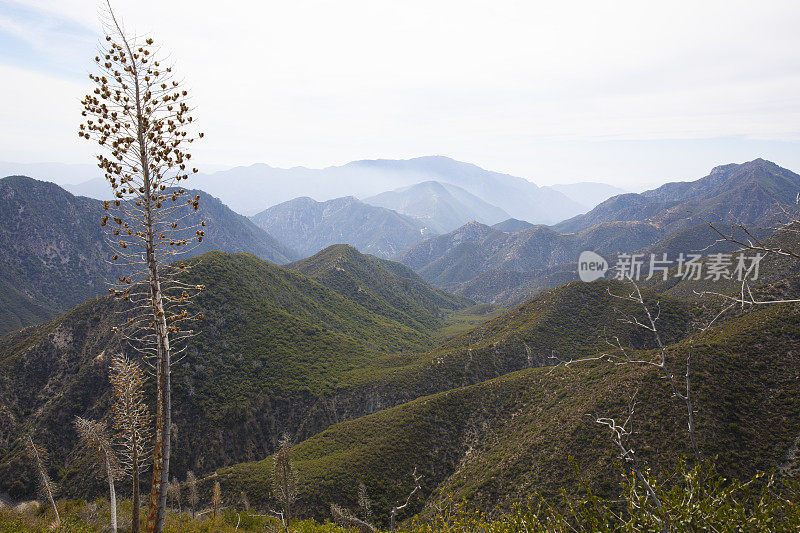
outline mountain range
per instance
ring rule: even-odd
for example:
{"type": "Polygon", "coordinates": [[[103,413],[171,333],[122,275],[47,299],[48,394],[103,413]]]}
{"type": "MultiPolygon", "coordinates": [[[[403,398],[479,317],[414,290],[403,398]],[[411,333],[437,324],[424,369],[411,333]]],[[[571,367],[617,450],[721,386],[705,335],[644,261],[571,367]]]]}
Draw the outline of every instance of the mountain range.
{"type": "MultiPolygon", "coordinates": [[[[542,290],[576,278],[574,261],[583,249],[611,256],[619,252],[686,254],[713,245],[718,236],[704,221],[733,218],[766,235],[769,230],[759,230],[780,224],[793,209],[793,191],[800,190],[800,176],[767,161],[759,159],[739,165],[734,164],[717,167],[707,176],[696,181],[671,183],[640,194],[623,194],[612,197],[587,212],[549,227],[506,216],[512,214],[462,187],[443,181],[422,181],[360,200],[352,196],[319,202],[307,197],[293,199],[269,208],[246,220],[211,197],[205,216],[222,221],[209,224],[211,234],[200,250],[246,251],[279,264],[310,256],[333,244],[348,244],[365,253],[400,260],[434,285],[480,301],[516,304],[542,290]]],[[[59,259],[59,266],[53,266],[54,251],[63,246],[95,258],[102,235],[85,236],[87,222],[76,223],[72,240],[53,232],[51,227],[63,227],[48,218],[58,202],[26,221],[35,236],[26,242],[36,242],[37,252],[25,251],[20,238],[27,211],[10,205],[0,215],[6,217],[6,250],[12,260],[3,267],[9,272],[0,279],[0,298],[4,302],[1,332],[40,321],[102,291],[104,281],[114,277],[104,264],[88,258],[82,271],[78,260],[59,259]],[[51,274],[67,270],[86,276],[84,283],[69,282],[63,290],[51,274]],[[30,258],[37,254],[51,256],[45,267],[30,258]],[[61,292],[75,292],[62,302],[61,292]]],[[[423,171],[440,176],[457,174],[474,190],[509,191],[508,187],[530,190],[525,181],[442,158],[421,158],[416,160],[356,162],[345,167],[365,169],[401,179],[418,179],[423,171]]],[[[73,208],[82,214],[70,218],[84,221],[92,201],[84,198],[73,208]]],[[[705,251],[727,250],[722,244],[705,251]]],[[[590,183],[576,189],[592,191],[590,183]]]]}
{"type": "Polygon", "coordinates": [[[615,196],[598,205],[589,212],[558,223],[553,228],[563,232],[576,232],[604,222],[621,221],[645,221],[659,228],[665,236],[695,224],[702,219],[715,221],[726,220],[759,227],[768,227],[788,221],[784,209],[791,210],[800,189],[800,175],[761,158],[741,164],[731,164],[715,167],[707,176],[691,182],[672,182],[655,189],[638,194],[631,193],[615,196]]]}
{"type": "Polygon", "coordinates": [[[511,234],[476,222],[471,222],[452,232],[426,240],[408,250],[399,257],[400,261],[415,270],[426,280],[435,285],[452,289],[460,283],[471,280],[477,274],[488,270],[511,271],[529,271],[542,269],[572,261],[581,247],[579,240],[573,236],[564,236],[545,226],[534,226],[511,234]]]}
{"type": "Polygon", "coordinates": [[[731,248],[715,244],[720,237],[707,223],[712,222],[730,229],[730,222],[745,224],[757,235],[767,235],[776,227],[788,222],[797,209],[793,203],[800,188],[800,176],[769,161],[758,159],[742,164],[731,164],[714,168],[709,175],[693,182],[676,182],[639,194],[627,193],[610,198],[588,212],[550,227],[517,225],[509,222],[508,231],[502,231],[503,225],[492,228],[472,222],[449,233],[425,240],[398,256],[399,260],[414,269],[424,278],[435,285],[481,301],[519,303],[519,298],[530,297],[537,291],[577,278],[576,263],[580,251],[590,250],[610,257],[619,252],[665,253],[669,254],[724,251],[731,248]]]}
{"type": "Polygon", "coordinates": [[[314,191],[316,200],[325,200],[349,194],[361,198],[370,197],[383,192],[432,180],[455,185],[518,218],[540,223],[554,223],[586,210],[585,208],[557,191],[541,188],[522,178],[485,170],[477,166],[440,156],[427,156],[405,160],[368,160],[352,162],[342,166],[316,170],[301,168],[283,170],[261,165],[233,169],[201,177],[195,182],[198,188],[217,194],[234,209],[245,214],[253,213],[264,208],[253,202],[268,200],[267,206],[314,191]]]}
{"type": "MultiPolygon", "coordinates": [[[[41,321],[91,298],[107,292],[107,284],[119,274],[109,262],[110,250],[106,244],[106,236],[99,223],[102,211],[99,200],[74,196],[55,184],[21,176],[10,176],[0,180],[0,253],[4,259],[0,266],[0,333],[41,321]]],[[[284,263],[297,258],[297,253],[281,244],[246,218],[231,211],[217,199],[201,191],[188,191],[201,196],[200,208],[193,218],[207,221],[206,239],[191,252],[198,255],[210,250],[247,251],[269,261],[284,263]]]]}
{"type": "MultiPolygon", "coordinates": [[[[414,469],[423,476],[422,490],[408,509],[423,514],[448,493],[485,512],[512,508],[522,493],[553,498],[586,490],[613,498],[621,486],[616,452],[590,415],[625,416],[626,396],[637,391],[641,408],[632,419],[639,459],[654,470],[677,464],[687,453],[684,413],[667,384],[651,365],[610,365],[596,357],[616,338],[638,359],[648,360],[663,341],[678,372],[690,356],[700,450],[726,478],[791,466],[800,428],[800,314],[791,304],[734,310],[704,330],[696,326],[716,316],[716,303],[697,294],[712,282],[657,278],[642,284],[644,301],[658,306],[659,339],[620,317],[641,316],[641,307],[621,298],[631,287],[615,280],[573,281],[575,257],[585,248],[608,254],[624,250],[680,250],[715,238],[700,217],[734,215],[753,225],[774,225],[792,202],[784,198],[800,186],[800,177],[767,161],[719,167],[703,179],[610,199],[585,215],[553,227],[510,218],[488,225],[473,220],[452,231],[423,240],[422,220],[348,197],[321,202],[302,197],[247,220],[203,192],[200,216],[209,220],[205,254],[190,260],[182,282],[207,286],[188,311],[205,317],[172,373],[175,436],[172,470],[181,480],[189,468],[200,475],[202,499],[218,480],[226,494],[242,494],[259,507],[274,508],[271,472],[277,442],[285,432],[293,437],[292,454],[300,475],[299,513],[325,519],[330,502],[355,508],[358,482],[366,485],[378,517],[407,495],[407,478],[414,469]],[[475,300],[505,302],[509,309],[475,304],[475,300]],[[592,362],[554,366],[558,360],[584,358],[592,362]],[[264,257],[212,249],[259,250],[264,257]],[[385,259],[396,252],[402,263],[385,259]],[[355,248],[373,248],[370,256],[355,248]]],[[[99,483],[76,467],[74,416],[110,420],[108,359],[121,348],[111,329],[132,310],[98,290],[107,279],[98,201],[74,196],[54,185],[19,176],[0,179],[1,302],[13,304],[0,345],[0,489],[16,499],[35,494],[35,476],[23,457],[22,436],[28,433],[51,452],[52,474],[68,498],[96,495],[99,483]]],[[[784,300],[800,291],[800,267],[789,257],[767,257],[754,294],[784,300]]],[[[427,207],[469,203],[440,183],[452,195],[427,207]]],[[[795,246],[794,232],[769,237],[783,246],[795,246]]],[[[714,289],[736,295],[736,283],[719,283],[714,289]]],[[[152,381],[144,393],[154,396],[152,381]]]]}
{"type": "MultiPolygon", "coordinates": [[[[283,169],[261,164],[234,168],[209,174],[198,174],[193,177],[193,186],[219,198],[235,211],[250,216],[274,205],[311,194],[316,201],[324,201],[346,196],[353,196],[364,199],[389,191],[433,180],[458,187],[516,218],[534,223],[552,224],[588,210],[593,206],[573,199],[570,194],[577,194],[585,202],[588,196],[568,186],[564,188],[569,194],[560,192],[556,187],[540,187],[526,179],[483,169],[475,165],[440,156],[426,156],[405,160],[391,160],[387,159],[354,161],[341,166],[313,169],[298,167],[283,169]]],[[[66,186],[74,194],[94,197],[105,192],[105,184],[98,178],[81,184],[66,186]]],[[[615,193],[618,189],[597,183],[593,189],[592,202],[600,201],[615,193]]]]}

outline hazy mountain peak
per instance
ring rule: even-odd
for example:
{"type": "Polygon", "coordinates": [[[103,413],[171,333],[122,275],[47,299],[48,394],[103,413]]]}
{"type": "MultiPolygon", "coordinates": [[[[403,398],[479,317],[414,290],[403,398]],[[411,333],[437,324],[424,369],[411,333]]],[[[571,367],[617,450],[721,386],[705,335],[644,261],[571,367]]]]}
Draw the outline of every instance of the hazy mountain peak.
{"type": "Polygon", "coordinates": [[[437,233],[446,233],[472,220],[478,220],[491,224],[508,218],[508,214],[503,210],[486,202],[458,186],[433,180],[428,180],[408,186],[389,191],[363,199],[366,203],[387,208],[414,218],[437,233]]]}
{"type": "Polygon", "coordinates": [[[430,233],[417,220],[382,207],[366,204],[351,195],[320,202],[306,197],[293,199],[271,207],[253,216],[252,221],[299,251],[306,257],[335,244],[349,244],[363,252],[385,257],[391,257],[418,242],[430,233]]]}
{"type": "Polygon", "coordinates": [[[520,220],[514,218],[511,218],[495,224],[491,227],[507,233],[513,233],[527,229],[533,227],[534,225],[528,222],[520,220]]]}

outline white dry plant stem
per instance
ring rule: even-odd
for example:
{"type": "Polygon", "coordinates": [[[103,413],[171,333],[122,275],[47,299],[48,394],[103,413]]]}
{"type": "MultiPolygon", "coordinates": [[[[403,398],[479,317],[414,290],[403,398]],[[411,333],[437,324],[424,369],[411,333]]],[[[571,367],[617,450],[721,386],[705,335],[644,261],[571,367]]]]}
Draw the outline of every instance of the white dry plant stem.
{"type": "Polygon", "coordinates": [[[291,460],[291,441],[288,434],[284,434],[279,443],[278,451],[275,455],[273,475],[273,487],[276,497],[282,508],[279,512],[273,511],[273,514],[280,519],[285,531],[289,531],[292,513],[292,505],[296,501],[298,494],[298,474],[291,460]]]}
{"type": "Polygon", "coordinates": [[[417,468],[415,467],[411,475],[414,483],[414,486],[412,490],[406,498],[404,503],[392,507],[390,514],[390,529],[391,533],[395,533],[395,525],[397,512],[407,507],[415,493],[422,489],[420,482],[423,476],[417,474],[417,468]]]}
{"type": "Polygon", "coordinates": [[[98,73],[89,75],[97,87],[82,100],[84,121],[80,124],[79,137],[98,142],[102,151],[97,156],[98,163],[111,187],[112,200],[104,201],[101,225],[108,228],[108,242],[112,250],[111,261],[121,267],[118,282],[109,292],[130,305],[124,310],[125,324],[115,329],[126,346],[140,352],[152,362],[156,378],[156,427],[153,450],[153,467],[147,525],[148,533],[163,531],[166,502],[166,487],[169,482],[171,411],[170,367],[182,351],[174,349],[177,342],[193,334],[190,323],[202,318],[201,314],[188,314],[190,298],[205,287],[200,283],[188,283],[180,276],[188,269],[187,265],[175,261],[177,255],[203,240],[205,222],[187,219],[198,209],[199,195],[188,196],[182,184],[197,168],[189,168],[191,157],[185,146],[194,141],[191,102],[182,82],[175,78],[170,65],[163,64],[163,55],[152,38],[128,34],[107,1],[105,28],[106,40],[95,57],[98,73]]]}
{"type": "Polygon", "coordinates": [[[370,520],[372,516],[372,505],[370,500],[368,496],[367,489],[364,483],[360,481],[358,488],[358,505],[361,512],[362,518],[365,522],[370,520]]]}
{"type": "Polygon", "coordinates": [[[180,484],[175,476],[169,484],[167,490],[168,495],[168,499],[171,500],[173,507],[173,511],[176,502],[178,506],[178,513],[181,514],[181,491],[180,484]]]}
{"type": "MultiPolygon", "coordinates": [[[[612,444],[616,448],[623,463],[631,468],[637,478],[644,486],[649,497],[659,512],[663,513],[663,506],[652,485],[646,477],[633,447],[629,442],[630,438],[632,434],[629,428],[635,411],[636,403],[635,399],[636,393],[634,393],[628,401],[628,409],[626,419],[621,425],[613,418],[604,416],[594,417],[596,423],[607,427],[610,431],[612,444]]],[[[662,523],[662,531],[668,531],[668,524],[658,517],[653,515],[656,520],[662,523]]]]}
{"type": "MultiPolygon", "coordinates": [[[[721,224],[716,224],[708,220],[703,221],[717,234],[718,238],[709,248],[717,244],[725,242],[738,245],[741,250],[747,250],[762,254],[764,258],[772,255],[800,260],[800,252],[786,247],[772,244],[765,239],[757,236],[755,231],[744,224],[737,222],[729,222],[725,225],[730,225],[730,231],[726,232],[721,224]]],[[[717,297],[726,303],[705,329],[709,327],[727,312],[735,307],[745,308],[777,304],[794,303],[800,303],[800,298],[770,299],[759,299],[753,293],[753,289],[745,277],[742,281],[738,295],[727,294],[716,291],[693,291],[699,297],[717,297]]],[[[789,235],[800,241],[800,212],[790,213],[781,205],[784,214],[790,222],[775,227],[763,228],[770,231],[770,237],[774,239],[781,235],[789,235]]],[[[800,192],[795,199],[795,206],[800,210],[800,192]]]]}
{"type": "Polygon", "coordinates": [[[344,528],[349,529],[356,529],[362,533],[373,533],[377,531],[375,527],[367,521],[357,517],[348,510],[335,504],[330,504],[330,510],[334,522],[344,528]]]}
{"type": "Polygon", "coordinates": [[[213,515],[216,519],[218,511],[221,506],[222,500],[221,491],[221,487],[219,481],[215,481],[213,487],[212,500],[213,515]]]}
{"type": "Polygon", "coordinates": [[[110,370],[110,380],[114,395],[113,411],[117,453],[122,474],[132,476],[132,506],[131,529],[132,533],[139,533],[139,512],[140,508],[139,485],[140,474],[145,470],[151,450],[150,445],[152,433],[150,427],[151,417],[143,396],[145,377],[138,363],[132,361],[122,354],[117,354],[112,359],[110,370]]]}
{"type": "Polygon", "coordinates": [[[54,500],[54,485],[47,472],[47,454],[44,448],[34,443],[32,437],[29,433],[25,439],[26,452],[29,459],[33,462],[37,472],[39,480],[40,489],[47,499],[55,515],[54,528],[60,527],[60,518],[57,507],[54,500]]]}
{"type": "Polygon", "coordinates": [[[106,477],[109,487],[109,497],[112,531],[117,532],[117,504],[114,480],[119,476],[119,463],[105,424],[101,422],[80,417],[76,417],[75,426],[80,439],[80,445],[85,457],[92,462],[101,477],[106,477]]]}
{"type": "Polygon", "coordinates": [[[198,482],[197,478],[191,470],[187,472],[186,478],[186,482],[188,493],[188,500],[191,506],[192,516],[193,520],[196,516],[196,509],[199,502],[198,490],[197,486],[198,482]]]}

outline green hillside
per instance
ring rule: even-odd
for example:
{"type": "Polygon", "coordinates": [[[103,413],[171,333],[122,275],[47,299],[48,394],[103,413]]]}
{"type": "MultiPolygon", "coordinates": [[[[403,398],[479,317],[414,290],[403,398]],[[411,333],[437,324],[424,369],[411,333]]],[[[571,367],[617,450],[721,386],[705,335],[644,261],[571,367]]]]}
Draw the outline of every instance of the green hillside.
{"type": "MultiPolygon", "coordinates": [[[[424,496],[414,500],[414,513],[443,493],[466,499],[470,504],[491,512],[510,508],[522,495],[538,493],[557,499],[561,488],[570,493],[581,492],[581,483],[606,496],[614,496],[620,471],[607,435],[588,415],[625,417],[626,396],[637,390],[638,409],[633,421],[639,455],[657,470],[667,468],[688,452],[682,405],[672,400],[667,386],[657,373],[642,366],[622,366],[597,363],[557,369],[535,368],[512,373],[489,381],[432,395],[333,427],[294,446],[293,452],[301,480],[301,505],[307,512],[325,516],[327,505],[332,502],[355,508],[358,482],[364,482],[373,498],[376,516],[386,517],[390,506],[408,493],[409,474],[415,466],[424,476],[424,496]]],[[[784,462],[800,427],[800,383],[796,378],[800,364],[800,314],[795,309],[778,307],[743,316],[704,335],[696,335],[674,345],[674,358],[681,363],[689,353],[693,359],[699,442],[704,457],[715,458],[717,466],[724,475],[746,477],[784,462]]],[[[272,461],[268,459],[220,470],[217,477],[229,493],[244,490],[254,500],[268,502],[272,461]]]]}
{"type": "Polygon", "coordinates": [[[58,314],[56,310],[47,306],[28,295],[21,292],[6,280],[0,280],[0,334],[22,328],[31,324],[40,323],[58,314]]]}
{"type": "MultiPolygon", "coordinates": [[[[331,502],[354,507],[358,482],[366,484],[379,517],[408,490],[412,468],[423,474],[423,489],[405,518],[423,509],[441,494],[453,494],[484,510],[506,510],[523,495],[539,492],[556,498],[561,488],[573,493],[589,488],[614,497],[620,472],[607,436],[587,415],[623,416],[626,396],[638,388],[639,409],[634,420],[638,454],[655,466],[666,469],[687,451],[682,406],[673,401],[662,378],[645,368],[593,363],[551,368],[556,359],[590,358],[608,349],[607,340],[617,337],[643,357],[653,357],[654,338],[618,318],[640,313],[634,304],[614,297],[631,289],[618,281],[573,282],[544,292],[499,316],[492,308],[459,311],[487,319],[453,336],[409,320],[409,301],[425,309],[457,300],[417,283],[397,301],[386,298],[408,270],[338,247],[293,266],[309,275],[274,266],[246,254],[209,253],[195,261],[186,281],[206,283],[208,289],[196,302],[207,318],[173,375],[177,436],[172,471],[181,479],[189,468],[206,477],[216,470],[226,495],[245,491],[254,505],[270,505],[270,456],[281,433],[289,432],[297,443],[293,451],[302,480],[300,510],[323,519],[331,502]],[[339,275],[367,293],[334,287],[339,275]]],[[[694,322],[704,314],[703,304],[645,290],[646,301],[659,312],[659,327],[679,372],[687,355],[692,357],[700,444],[705,457],[716,457],[723,474],[744,476],[782,463],[799,431],[800,315],[793,307],[772,307],[740,316],[699,334],[694,322]]],[[[0,337],[0,395],[11,400],[0,414],[0,480],[14,480],[0,489],[15,496],[29,494],[34,481],[16,438],[27,429],[52,452],[55,477],[70,495],[88,491],[69,454],[77,441],[69,422],[77,415],[101,418],[108,412],[107,357],[116,348],[109,332],[119,305],[106,297],[89,301],[46,324],[0,337]]],[[[441,308],[435,315],[453,320],[459,313],[441,308]]]]}
{"type": "MultiPolygon", "coordinates": [[[[563,356],[595,353],[603,342],[603,327],[645,347],[648,343],[614,320],[614,304],[606,289],[614,284],[571,284],[544,294],[430,350],[437,333],[409,327],[391,318],[401,312],[390,308],[383,316],[304,276],[244,254],[231,255],[218,252],[204,255],[195,262],[187,280],[208,285],[195,305],[207,316],[173,375],[175,415],[179,436],[173,465],[178,474],[192,468],[198,472],[268,455],[284,430],[301,439],[309,437],[331,425],[400,404],[425,395],[480,382],[521,369],[552,363],[553,351],[563,356]]],[[[28,428],[50,449],[56,462],[64,461],[76,440],[69,423],[75,415],[103,417],[108,405],[106,374],[109,356],[118,348],[109,330],[117,323],[119,304],[105,297],[87,302],[44,325],[0,338],[0,393],[12,401],[0,414],[0,479],[20,479],[14,490],[23,493],[33,480],[19,457],[18,435],[28,428]]],[[[667,335],[679,338],[686,330],[691,310],[681,302],[664,302],[667,335]]],[[[69,486],[69,471],[60,473],[69,486]]]]}
{"type": "MultiPolygon", "coordinates": [[[[177,446],[186,453],[177,454],[174,464],[177,472],[192,468],[199,471],[269,454],[283,431],[309,436],[337,421],[325,403],[352,371],[373,365],[390,354],[425,350],[433,345],[429,328],[413,328],[392,318],[403,313],[388,306],[383,316],[306,277],[245,254],[213,252],[191,261],[192,267],[185,280],[208,286],[194,305],[206,316],[198,335],[190,341],[185,357],[173,370],[175,417],[182,437],[177,446]]],[[[88,301],[48,323],[0,337],[0,396],[9,400],[0,411],[0,480],[21,479],[17,491],[29,486],[32,479],[20,459],[16,440],[27,427],[50,449],[56,461],[65,459],[75,442],[71,421],[75,415],[103,416],[107,411],[107,371],[109,356],[119,348],[110,331],[122,319],[120,303],[105,297],[88,301]]]]}
{"type": "Polygon", "coordinates": [[[306,276],[358,303],[370,311],[392,318],[412,328],[431,331],[441,327],[445,312],[452,311],[472,305],[472,301],[431,287],[409,268],[401,264],[361,253],[349,245],[334,245],[310,257],[284,266],[306,276]]]}

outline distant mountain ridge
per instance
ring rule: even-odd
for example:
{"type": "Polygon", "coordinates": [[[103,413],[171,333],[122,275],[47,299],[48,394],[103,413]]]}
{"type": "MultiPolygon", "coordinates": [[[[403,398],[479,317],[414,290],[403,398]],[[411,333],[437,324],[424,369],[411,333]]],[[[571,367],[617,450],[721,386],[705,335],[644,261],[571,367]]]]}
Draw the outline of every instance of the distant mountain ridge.
{"type": "Polygon", "coordinates": [[[256,225],[300,252],[302,256],[309,256],[333,244],[348,244],[363,252],[386,258],[392,257],[432,234],[417,220],[385,208],[366,204],[351,196],[318,202],[308,197],[300,197],[269,208],[250,218],[256,225]]]}
{"type": "Polygon", "coordinates": [[[539,270],[572,261],[577,257],[581,243],[577,237],[562,235],[545,226],[534,226],[511,234],[476,222],[472,222],[452,232],[426,240],[399,256],[400,261],[414,269],[427,281],[436,286],[453,290],[461,283],[467,282],[482,272],[493,270],[521,272],[539,270]]]}
{"type": "MultiPolygon", "coordinates": [[[[99,223],[102,210],[99,200],[74,196],[57,185],[22,176],[10,176],[0,180],[0,255],[4,258],[0,265],[0,302],[6,303],[0,316],[0,333],[33,323],[67,309],[87,299],[107,292],[107,282],[118,276],[116,268],[108,263],[110,250],[106,244],[106,236],[99,223]]],[[[200,208],[192,217],[207,221],[206,239],[191,251],[194,255],[217,249],[234,252],[247,251],[272,262],[283,263],[298,258],[296,253],[277,241],[246,218],[233,212],[218,200],[202,191],[189,191],[201,195],[200,208]]]]}
{"type": "MultiPolygon", "coordinates": [[[[525,180],[442,157],[425,157],[408,160],[363,160],[322,170],[296,168],[278,172],[279,191],[313,184],[321,196],[338,188],[367,187],[384,189],[380,194],[365,197],[365,202],[350,195],[321,202],[308,197],[295,198],[265,210],[250,218],[256,225],[298,252],[285,250],[274,257],[282,262],[308,256],[335,244],[349,244],[363,253],[404,261],[430,283],[465,296],[498,303],[500,298],[515,298],[568,279],[567,267],[584,248],[603,254],[639,251],[654,253],[703,250],[717,239],[702,220],[730,219],[755,227],[769,228],[784,221],[800,187],[799,175],[763,159],[715,167],[708,175],[696,181],[669,183],[641,194],[627,193],[613,196],[587,212],[546,228],[514,215],[524,203],[529,208],[538,201],[561,206],[552,194],[563,196],[555,187],[589,195],[607,194],[610,189],[589,183],[566,186],[538,187],[525,180]],[[299,183],[288,183],[289,176],[299,176],[299,183]],[[387,191],[383,188],[388,184],[402,185],[387,191]],[[491,197],[505,204],[492,203],[491,197]]],[[[231,179],[224,184],[227,191],[252,186],[247,201],[264,204],[266,200],[257,194],[267,178],[256,165],[239,178],[221,172],[218,177],[231,179]]],[[[16,304],[22,314],[33,316],[47,315],[47,309],[16,304]]],[[[10,285],[0,297],[16,303],[25,300],[10,285]]],[[[251,249],[264,258],[266,253],[251,249]]],[[[201,175],[200,183],[210,183],[201,175]]]]}
{"type": "Polygon", "coordinates": [[[492,225],[493,228],[509,233],[513,233],[532,227],[534,224],[524,221],[512,218],[510,218],[492,225]]]}
{"type": "Polygon", "coordinates": [[[472,220],[488,224],[492,224],[509,218],[508,214],[503,210],[454,185],[435,181],[428,181],[390,191],[362,199],[365,203],[391,209],[397,212],[417,219],[437,233],[445,233],[453,230],[472,220]]]}
{"type": "Polygon", "coordinates": [[[733,164],[716,167],[708,176],[692,182],[669,183],[641,194],[628,193],[612,197],[585,214],[546,228],[505,221],[491,228],[481,225],[469,224],[447,234],[425,240],[398,257],[432,284],[480,301],[519,303],[519,298],[528,297],[541,290],[577,278],[574,262],[581,251],[590,250],[603,254],[640,251],[644,253],[694,253],[704,249],[708,253],[732,249],[719,245],[709,248],[719,237],[703,220],[720,222],[725,219],[743,222],[762,235],[770,232],[765,229],[787,221],[786,213],[795,209],[792,203],[800,189],[800,176],[762,158],[741,165],[733,164]]]}
{"type": "MultiPolygon", "coordinates": [[[[238,167],[209,174],[198,174],[193,177],[193,186],[218,197],[227,205],[239,213],[252,216],[269,207],[300,197],[312,196],[317,202],[348,196],[367,198],[382,193],[428,181],[436,181],[457,186],[484,201],[503,210],[513,217],[535,223],[555,223],[588,210],[584,206],[552,188],[538,186],[523,178],[487,170],[442,156],[425,156],[404,160],[383,159],[355,161],[343,165],[317,169],[298,167],[287,169],[275,168],[265,164],[238,167]]],[[[94,196],[96,189],[104,190],[101,180],[94,180],[69,188],[89,196],[94,196]]]]}
{"type": "Polygon", "coordinates": [[[555,229],[565,232],[579,231],[603,222],[622,221],[647,221],[657,226],[667,235],[698,223],[701,219],[730,220],[756,226],[769,226],[786,221],[783,209],[791,208],[800,189],[800,175],[763,159],[757,159],[741,164],[731,164],[715,167],[710,174],[696,181],[667,183],[658,188],[638,194],[630,193],[612,197],[585,214],[574,217],[555,225],[555,229]]]}
{"type": "Polygon", "coordinates": [[[513,217],[532,222],[548,224],[564,219],[569,212],[583,212],[585,208],[558,191],[538,186],[528,180],[507,174],[489,171],[472,164],[465,163],[441,156],[428,156],[405,160],[388,160],[358,161],[347,165],[357,168],[387,171],[398,176],[422,176],[458,186],[487,202],[501,208],[513,217]]]}

